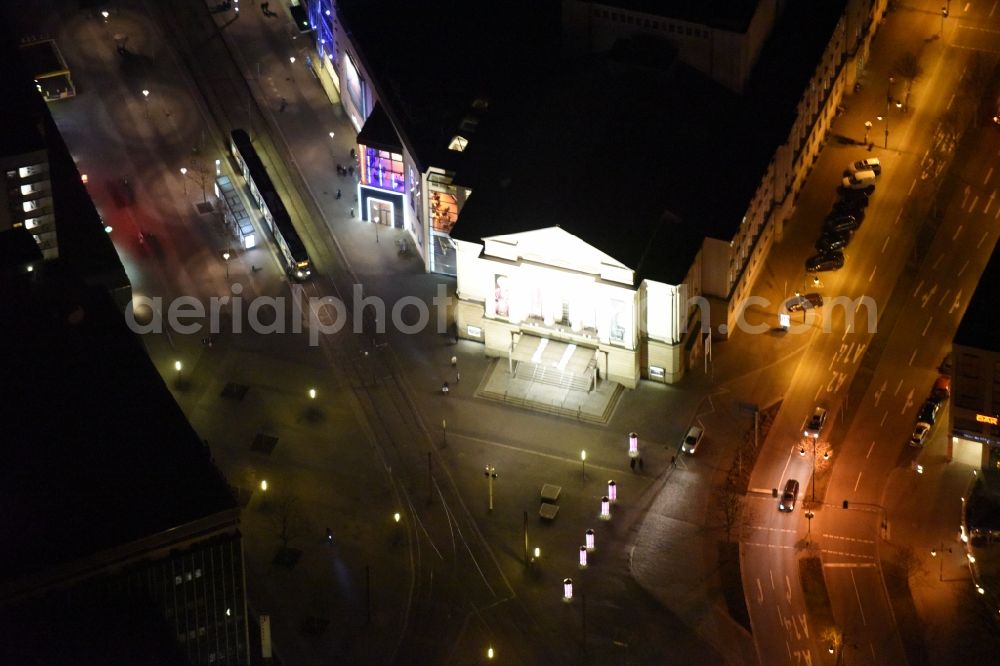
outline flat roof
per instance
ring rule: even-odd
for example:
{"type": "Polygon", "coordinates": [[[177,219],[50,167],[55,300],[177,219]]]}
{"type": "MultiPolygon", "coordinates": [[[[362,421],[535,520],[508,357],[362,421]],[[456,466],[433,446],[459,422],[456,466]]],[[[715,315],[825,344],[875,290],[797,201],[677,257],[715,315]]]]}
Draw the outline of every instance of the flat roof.
{"type": "Polygon", "coordinates": [[[686,21],[742,33],[746,31],[761,0],[601,0],[595,4],[612,7],[619,7],[627,10],[686,21]]]}
{"type": "Polygon", "coordinates": [[[1000,251],[996,245],[992,254],[981,276],[978,284],[971,298],[953,339],[954,344],[1000,353],[1000,328],[997,324],[997,305],[1000,301],[1000,251]]]}
{"type": "Polygon", "coordinates": [[[24,43],[19,46],[22,57],[34,78],[39,76],[67,70],[67,65],[60,52],[54,40],[47,39],[24,43]]]}
{"type": "Polygon", "coordinates": [[[767,152],[750,150],[738,133],[742,106],[737,95],[665,52],[663,42],[652,45],[642,40],[621,45],[614,54],[587,56],[563,65],[524,89],[523,95],[534,102],[528,106],[513,98],[506,107],[493,109],[477,143],[469,143],[469,161],[488,166],[466,179],[460,171],[459,182],[472,182],[473,192],[463,208],[451,235],[471,242],[489,236],[557,225],[638,271],[637,276],[676,285],[684,279],[706,235],[728,239],[744,213],[770,156],[767,152]]]}
{"type": "Polygon", "coordinates": [[[0,76],[0,99],[4,100],[0,107],[0,125],[3,129],[0,133],[0,160],[7,156],[15,156],[46,150],[45,136],[42,132],[45,103],[35,87],[32,76],[21,57],[24,53],[16,49],[5,49],[0,41],[0,56],[5,60],[8,70],[4,76],[0,76]]]}
{"type": "Polygon", "coordinates": [[[372,78],[378,96],[385,101],[385,111],[422,172],[432,165],[448,168],[460,162],[461,154],[447,148],[476,99],[492,99],[504,88],[515,86],[522,76],[559,53],[560,0],[506,0],[502,2],[457,3],[450,0],[337,0],[337,13],[372,78]]]}
{"type": "Polygon", "coordinates": [[[13,580],[151,536],[238,507],[224,479],[149,358],[141,340],[126,327],[122,314],[105,288],[86,285],[64,260],[56,260],[31,273],[19,273],[0,290],[0,340],[5,378],[0,393],[5,415],[0,451],[4,463],[0,471],[0,530],[6,542],[0,552],[0,578],[13,580]]]}

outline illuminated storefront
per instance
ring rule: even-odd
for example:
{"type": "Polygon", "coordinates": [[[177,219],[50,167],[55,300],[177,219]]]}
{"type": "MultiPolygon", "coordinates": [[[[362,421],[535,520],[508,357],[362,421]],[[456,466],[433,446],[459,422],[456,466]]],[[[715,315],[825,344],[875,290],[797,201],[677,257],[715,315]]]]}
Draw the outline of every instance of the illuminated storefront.
{"type": "Polygon", "coordinates": [[[689,341],[700,342],[696,333],[698,318],[689,326],[688,285],[671,285],[638,277],[635,270],[557,226],[533,231],[485,238],[479,243],[457,239],[457,316],[458,336],[484,343],[487,355],[507,358],[512,368],[519,363],[535,364],[563,372],[568,382],[582,376],[615,381],[634,388],[641,377],[668,382],[678,381],[688,363],[689,341]]]}
{"type": "MultiPolygon", "coordinates": [[[[392,125],[381,106],[377,103],[358,137],[358,165],[359,171],[358,200],[360,204],[359,216],[364,221],[395,228],[406,228],[405,195],[407,191],[404,150],[392,125]]],[[[418,237],[420,229],[413,230],[411,214],[411,229],[418,237]]]]}

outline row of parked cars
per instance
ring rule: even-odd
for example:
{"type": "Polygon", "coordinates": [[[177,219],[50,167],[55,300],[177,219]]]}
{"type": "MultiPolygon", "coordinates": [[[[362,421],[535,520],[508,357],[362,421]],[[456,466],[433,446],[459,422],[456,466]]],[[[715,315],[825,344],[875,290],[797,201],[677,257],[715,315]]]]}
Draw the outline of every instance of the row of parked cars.
{"type": "Polygon", "coordinates": [[[806,260],[806,271],[814,273],[839,270],[844,264],[843,250],[847,247],[854,233],[862,223],[869,200],[875,189],[875,181],[882,172],[879,158],[868,158],[852,162],[845,170],[840,189],[840,195],[824,222],[821,235],[814,246],[818,253],[806,260]]]}
{"type": "Polygon", "coordinates": [[[938,412],[943,403],[950,395],[950,377],[942,374],[936,381],[929,396],[923,404],[918,414],[914,428],[909,441],[911,447],[922,447],[927,436],[935,423],[938,412]]]}

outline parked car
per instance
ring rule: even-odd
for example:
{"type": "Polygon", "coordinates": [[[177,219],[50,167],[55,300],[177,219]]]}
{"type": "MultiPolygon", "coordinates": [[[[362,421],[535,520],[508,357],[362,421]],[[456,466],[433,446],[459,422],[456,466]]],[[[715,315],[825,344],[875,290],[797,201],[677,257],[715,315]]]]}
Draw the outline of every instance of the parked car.
{"type": "Polygon", "coordinates": [[[790,313],[807,310],[823,306],[823,300],[821,295],[817,293],[807,293],[809,294],[800,295],[793,297],[786,302],[786,310],[790,313]]]}
{"type": "Polygon", "coordinates": [[[683,453],[691,454],[695,453],[703,437],[704,432],[702,427],[696,426],[691,426],[683,440],[681,449],[683,453]]]}
{"type": "Polygon", "coordinates": [[[863,208],[868,206],[871,192],[864,190],[841,190],[839,201],[848,202],[858,205],[863,208]]]}
{"type": "Polygon", "coordinates": [[[846,174],[852,174],[860,171],[871,170],[878,177],[881,173],[881,167],[879,158],[868,158],[850,163],[845,171],[846,174]]]}
{"type": "Polygon", "coordinates": [[[835,251],[843,250],[849,244],[851,237],[851,231],[830,231],[825,233],[816,241],[815,246],[816,250],[821,254],[826,255],[833,253],[835,251]]]}
{"type": "Polygon", "coordinates": [[[859,219],[853,215],[830,215],[824,222],[823,229],[823,233],[840,232],[848,232],[856,230],[859,226],[859,219]]]}
{"type": "Polygon", "coordinates": [[[934,426],[937,413],[940,407],[940,402],[931,399],[927,399],[923,404],[917,418],[918,422],[924,422],[934,426]]]}
{"type": "Polygon", "coordinates": [[[873,170],[865,170],[852,173],[842,179],[842,187],[846,190],[863,190],[873,192],[875,187],[876,175],[873,170]]]}
{"type": "Polygon", "coordinates": [[[938,369],[942,375],[950,375],[952,370],[952,355],[950,352],[944,356],[940,365],[938,369]]]}
{"type": "Polygon", "coordinates": [[[779,511],[790,512],[794,510],[795,505],[799,488],[799,482],[794,479],[789,479],[785,486],[779,502],[779,511]]]}
{"type": "Polygon", "coordinates": [[[942,375],[935,381],[930,398],[938,402],[942,402],[950,397],[950,388],[951,378],[946,375],[942,375]]]}
{"type": "Polygon", "coordinates": [[[828,219],[845,215],[855,217],[859,225],[863,220],[865,213],[865,207],[860,201],[852,199],[838,199],[834,204],[828,219]]]}
{"type": "Polygon", "coordinates": [[[909,445],[912,447],[922,447],[925,440],[931,428],[930,424],[923,422],[916,422],[913,432],[909,441],[909,445]]]}
{"type": "Polygon", "coordinates": [[[805,437],[809,437],[818,438],[826,422],[828,413],[824,407],[817,406],[807,423],[803,433],[805,437]]]}
{"type": "Polygon", "coordinates": [[[817,272],[836,271],[843,267],[844,263],[844,257],[843,253],[838,251],[827,255],[822,254],[816,255],[806,260],[805,267],[807,272],[817,272]]]}

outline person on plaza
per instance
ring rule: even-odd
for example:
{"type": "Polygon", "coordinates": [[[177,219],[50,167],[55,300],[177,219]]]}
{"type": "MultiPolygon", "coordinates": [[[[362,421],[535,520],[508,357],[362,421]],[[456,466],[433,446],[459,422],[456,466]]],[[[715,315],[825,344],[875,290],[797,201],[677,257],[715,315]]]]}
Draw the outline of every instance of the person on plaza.
{"type": "Polygon", "coordinates": [[[336,198],[337,200],[341,199],[342,195],[341,191],[342,190],[338,189],[336,194],[336,198]]]}
{"type": "Polygon", "coordinates": [[[449,386],[448,382],[444,382],[441,390],[444,395],[447,395],[449,391],[449,386]]]}
{"type": "Polygon", "coordinates": [[[280,99],[280,105],[279,112],[283,112],[287,106],[287,102],[286,98],[282,97],[280,99]]]}

